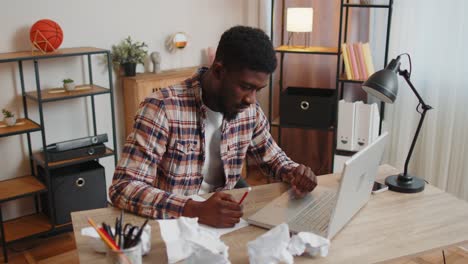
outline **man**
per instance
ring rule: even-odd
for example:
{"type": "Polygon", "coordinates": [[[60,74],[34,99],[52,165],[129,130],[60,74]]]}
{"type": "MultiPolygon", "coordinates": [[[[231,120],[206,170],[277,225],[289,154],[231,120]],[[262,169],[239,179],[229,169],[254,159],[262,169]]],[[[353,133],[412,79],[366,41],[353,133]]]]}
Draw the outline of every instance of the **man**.
{"type": "Polygon", "coordinates": [[[122,157],[116,169],[112,185],[109,190],[110,196],[114,205],[138,214],[155,218],[198,217],[200,223],[218,227],[229,227],[235,225],[242,216],[242,208],[232,196],[221,191],[233,188],[239,180],[246,153],[255,159],[265,173],[291,183],[293,189],[297,195],[301,196],[313,190],[317,184],[315,176],[311,169],[291,161],[277,145],[270,135],[268,122],[256,99],[257,92],[267,86],[269,76],[275,69],[277,64],[275,52],[267,35],[262,30],[241,26],[236,26],[223,33],[219,43],[214,61],[210,68],[202,68],[191,78],[178,85],[166,88],[152,94],[142,103],[136,117],[133,131],[126,140],[122,157]],[[208,200],[201,202],[194,201],[188,196],[207,192],[215,192],[208,200]]]}

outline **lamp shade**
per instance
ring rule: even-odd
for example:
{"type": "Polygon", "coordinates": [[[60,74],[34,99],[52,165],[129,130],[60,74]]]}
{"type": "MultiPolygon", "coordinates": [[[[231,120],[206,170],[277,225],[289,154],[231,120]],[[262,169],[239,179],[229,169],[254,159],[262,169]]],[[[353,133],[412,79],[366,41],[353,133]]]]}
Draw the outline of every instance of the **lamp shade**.
{"type": "Polygon", "coordinates": [[[376,97],[380,100],[386,103],[393,103],[397,97],[398,89],[398,79],[397,74],[393,71],[388,69],[384,69],[376,72],[372,75],[363,83],[362,88],[368,93],[376,97]]]}
{"type": "Polygon", "coordinates": [[[288,8],[287,11],[287,28],[286,28],[288,32],[312,32],[313,24],[313,9],[311,8],[288,8]]]}

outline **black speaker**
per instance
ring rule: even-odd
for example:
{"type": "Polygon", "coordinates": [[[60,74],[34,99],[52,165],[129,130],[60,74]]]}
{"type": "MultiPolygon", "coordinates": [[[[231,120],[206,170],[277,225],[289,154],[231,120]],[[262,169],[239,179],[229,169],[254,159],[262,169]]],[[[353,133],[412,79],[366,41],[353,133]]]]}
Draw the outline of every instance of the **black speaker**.
{"type": "MultiPolygon", "coordinates": [[[[51,204],[55,211],[55,217],[50,214],[48,205],[49,201],[47,192],[41,195],[42,208],[44,212],[55,219],[55,223],[59,225],[71,222],[71,212],[107,207],[106,190],[106,184],[104,167],[96,161],[87,162],[60,168],[50,170],[51,189],[52,199],[51,204]]],[[[44,178],[45,172],[41,166],[37,166],[40,178],[44,178]]]]}
{"type": "Polygon", "coordinates": [[[44,153],[47,153],[49,162],[53,162],[60,161],[70,159],[95,155],[100,155],[105,153],[106,151],[106,146],[103,144],[95,144],[97,145],[93,145],[64,151],[48,150],[44,153]]]}

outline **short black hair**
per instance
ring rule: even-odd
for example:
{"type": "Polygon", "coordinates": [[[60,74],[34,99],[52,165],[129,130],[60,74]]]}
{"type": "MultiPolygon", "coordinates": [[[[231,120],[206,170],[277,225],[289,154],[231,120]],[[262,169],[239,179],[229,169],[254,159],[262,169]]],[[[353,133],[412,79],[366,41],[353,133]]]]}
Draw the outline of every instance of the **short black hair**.
{"type": "Polygon", "coordinates": [[[272,44],[265,32],[259,29],[246,26],[235,26],[224,32],[219,42],[216,53],[215,61],[221,61],[226,68],[233,69],[242,69],[246,68],[250,70],[262,72],[271,73],[275,70],[277,63],[276,55],[272,44]]]}

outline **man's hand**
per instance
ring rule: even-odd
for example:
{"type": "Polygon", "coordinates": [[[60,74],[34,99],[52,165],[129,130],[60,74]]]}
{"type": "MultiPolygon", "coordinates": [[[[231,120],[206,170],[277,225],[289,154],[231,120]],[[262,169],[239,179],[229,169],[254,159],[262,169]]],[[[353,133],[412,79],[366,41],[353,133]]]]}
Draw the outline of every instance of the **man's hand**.
{"type": "Polygon", "coordinates": [[[310,192],[317,186],[317,182],[316,177],[312,170],[310,168],[303,165],[300,165],[291,172],[291,176],[292,178],[291,182],[292,190],[294,193],[296,197],[301,198],[305,196],[306,194],[310,192]]]}
{"type": "Polygon", "coordinates": [[[183,216],[192,217],[198,217],[200,223],[215,227],[222,228],[232,227],[240,221],[240,219],[243,215],[242,208],[232,196],[228,194],[220,192],[215,192],[210,198],[203,202],[198,202],[191,200],[188,201],[184,207],[183,216]]]}

